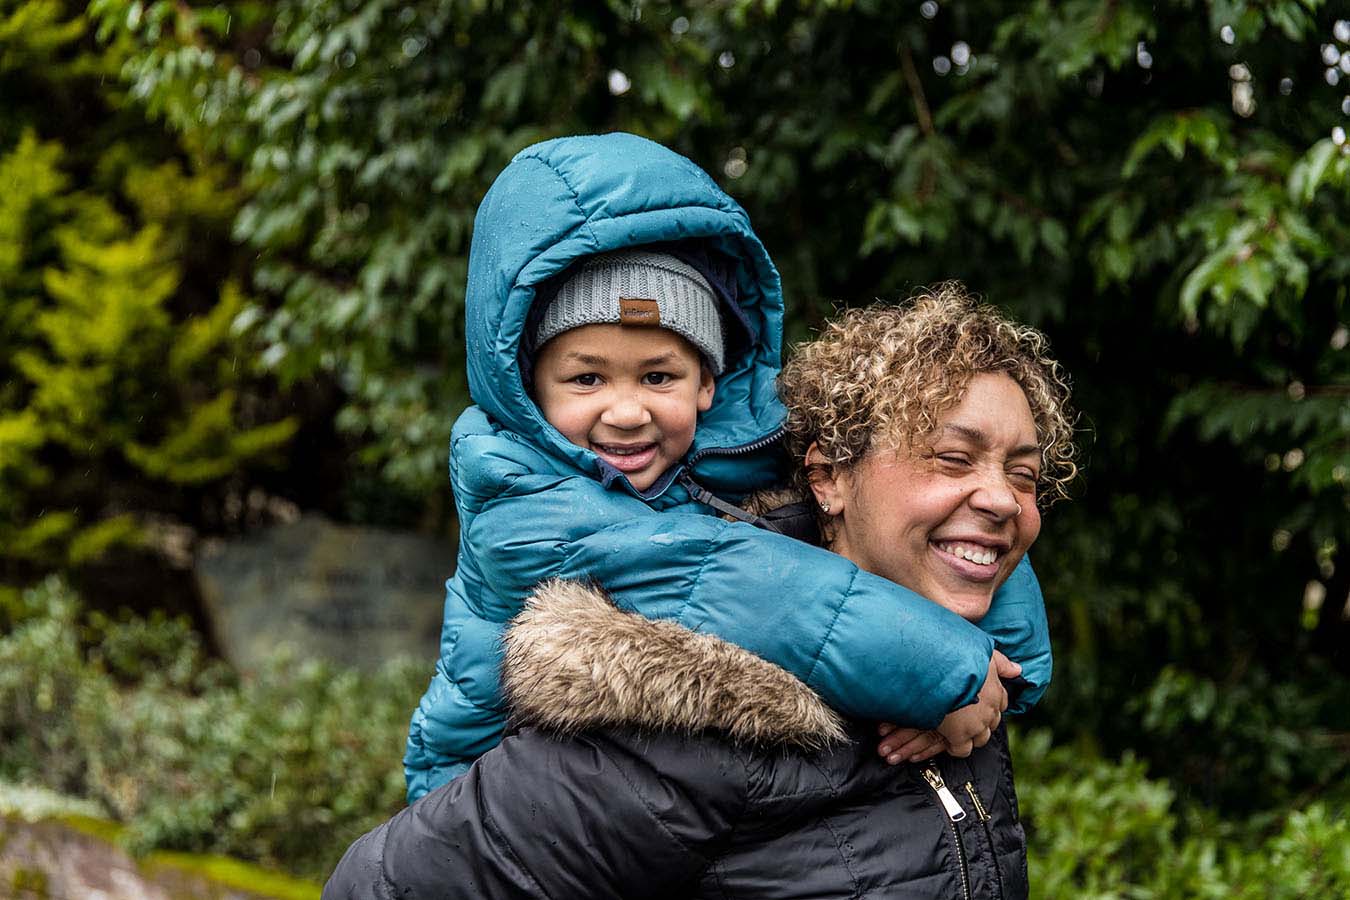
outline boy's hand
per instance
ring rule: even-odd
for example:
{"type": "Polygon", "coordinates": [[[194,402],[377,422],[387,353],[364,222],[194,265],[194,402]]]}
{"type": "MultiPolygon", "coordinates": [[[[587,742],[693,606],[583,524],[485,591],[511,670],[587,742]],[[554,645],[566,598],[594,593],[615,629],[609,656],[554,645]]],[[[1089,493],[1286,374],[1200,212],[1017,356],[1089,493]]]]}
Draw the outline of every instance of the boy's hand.
{"type": "Polygon", "coordinates": [[[968,757],[975,747],[983,746],[989,739],[993,730],[999,726],[1003,711],[1008,707],[1008,694],[999,680],[1004,677],[1014,677],[1021,673],[1021,667],[996,649],[992,657],[985,682],[980,691],[976,702],[950,713],[937,728],[938,732],[947,740],[949,754],[958,757],[968,757]]]}
{"type": "Polygon", "coordinates": [[[950,713],[935,730],[926,731],[910,728],[901,728],[889,723],[881,723],[879,729],[882,739],[877,752],[890,764],[924,761],[945,751],[956,757],[968,757],[974,748],[986,744],[1008,704],[1008,696],[999,679],[1017,677],[1023,668],[997,650],[993,653],[985,682],[980,691],[976,702],[950,713]]]}

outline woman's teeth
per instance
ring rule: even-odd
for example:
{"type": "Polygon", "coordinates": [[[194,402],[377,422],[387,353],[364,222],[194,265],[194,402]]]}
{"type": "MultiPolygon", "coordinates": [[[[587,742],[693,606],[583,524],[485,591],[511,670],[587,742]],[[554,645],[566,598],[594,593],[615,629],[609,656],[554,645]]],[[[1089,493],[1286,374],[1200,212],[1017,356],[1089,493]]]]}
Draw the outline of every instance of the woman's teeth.
{"type": "Polygon", "coordinates": [[[937,543],[939,550],[981,565],[987,565],[996,561],[1000,555],[998,551],[977,545],[952,542],[937,543]]]}

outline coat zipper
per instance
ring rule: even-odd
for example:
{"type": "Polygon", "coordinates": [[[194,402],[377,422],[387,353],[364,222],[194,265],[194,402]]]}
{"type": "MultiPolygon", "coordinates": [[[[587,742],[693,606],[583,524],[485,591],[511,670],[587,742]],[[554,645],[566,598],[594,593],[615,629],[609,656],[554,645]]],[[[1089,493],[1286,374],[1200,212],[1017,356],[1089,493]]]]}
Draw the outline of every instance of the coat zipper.
{"type": "Polygon", "coordinates": [[[705,456],[716,455],[733,456],[751,453],[770,446],[780,440],[787,430],[781,426],[764,437],[750,443],[730,448],[708,448],[698,451],[689,458],[687,466],[691,467],[705,456]]]}
{"type": "Polygon", "coordinates": [[[986,833],[999,891],[999,897],[1006,897],[997,850],[994,844],[994,837],[990,823],[991,817],[985,809],[974,787],[972,782],[968,781],[965,785],[965,789],[974,804],[978,818],[982,824],[986,833]]]}
{"type": "Polygon", "coordinates": [[[970,900],[971,896],[968,866],[964,844],[956,823],[966,818],[966,813],[945,783],[938,769],[930,763],[921,770],[924,778],[937,795],[949,819],[949,827],[952,833],[957,853],[963,900],[970,900]]]}
{"type": "Polygon", "coordinates": [[[744,445],[728,448],[709,448],[699,451],[691,456],[676,478],[676,482],[684,486],[695,501],[711,507],[723,514],[759,527],[772,531],[762,519],[718,497],[694,480],[692,476],[692,468],[702,458],[712,455],[731,456],[748,454],[767,447],[781,439],[786,430],[781,427],[765,437],[744,445]]]}

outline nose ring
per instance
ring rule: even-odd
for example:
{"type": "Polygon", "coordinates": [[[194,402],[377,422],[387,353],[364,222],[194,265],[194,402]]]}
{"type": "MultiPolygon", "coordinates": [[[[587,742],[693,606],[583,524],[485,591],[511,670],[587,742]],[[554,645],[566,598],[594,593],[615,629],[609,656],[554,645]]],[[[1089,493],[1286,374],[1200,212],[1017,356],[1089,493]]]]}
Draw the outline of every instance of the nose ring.
{"type": "Polygon", "coordinates": [[[1016,515],[1020,516],[1022,512],[1022,508],[1020,504],[1016,504],[1016,515]]]}

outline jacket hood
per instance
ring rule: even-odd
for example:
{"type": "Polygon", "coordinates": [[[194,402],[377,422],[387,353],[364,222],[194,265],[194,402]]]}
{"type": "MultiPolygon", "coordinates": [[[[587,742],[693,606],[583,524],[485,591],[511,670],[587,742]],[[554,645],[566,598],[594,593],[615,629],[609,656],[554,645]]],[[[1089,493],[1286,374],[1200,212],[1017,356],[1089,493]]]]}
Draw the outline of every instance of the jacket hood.
{"type": "Polygon", "coordinates": [[[526,390],[519,353],[536,294],[581,257],[652,243],[679,242],[733,263],[726,275],[737,308],[726,312],[742,337],[730,348],[724,373],[719,377],[712,408],[701,416],[692,451],[696,457],[701,451],[745,447],[775,434],[785,417],[774,386],[780,368],[783,306],[779,276],[742,208],[693,162],[654,142],[626,133],[560,138],[531,146],[519,153],[497,178],[477,211],[470,254],[466,310],[467,369],[472,398],[496,423],[598,478],[607,474],[593,452],[572,444],[548,424],[526,390]]]}
{"type": "Polygon", "coordinates": [[[695,733],[711,729],[722,731],[737,741],[760,745],[789,745],[814,749],[846,739],[843,723],[815,692],[782,668],[712,635],[697,633],[670,621],[654,620],[617,609],[600,588],[575,582],[551,581],[537,588],[504,636],[503,686],[513,722],[565,734],[601,727],[626,726],[647,730],[695,733]]]}

